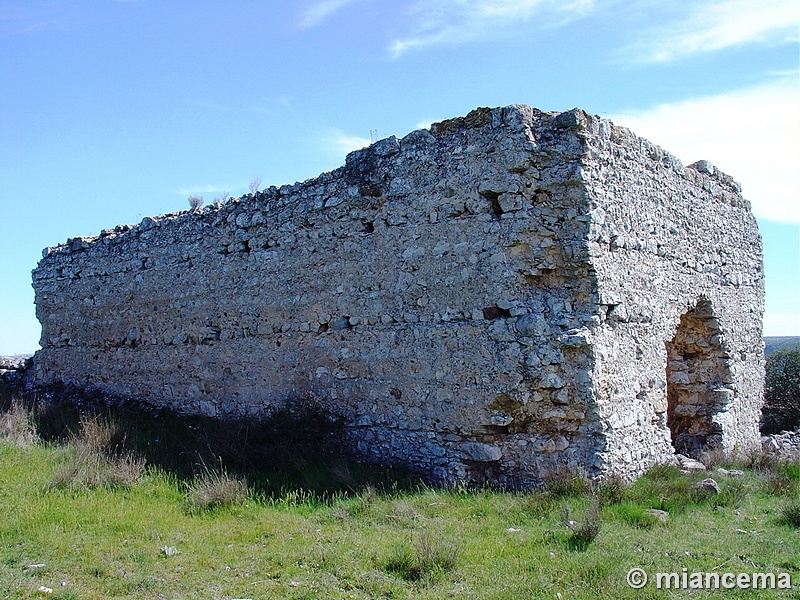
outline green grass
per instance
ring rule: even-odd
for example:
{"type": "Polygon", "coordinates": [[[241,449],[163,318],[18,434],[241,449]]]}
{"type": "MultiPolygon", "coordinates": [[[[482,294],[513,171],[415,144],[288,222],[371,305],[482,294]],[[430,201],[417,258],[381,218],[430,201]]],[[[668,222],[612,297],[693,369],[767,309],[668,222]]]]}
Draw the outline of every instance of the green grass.
{"type": "MultiPolygon", "coordinates": [[[[123,486],[52,487],[53,477],[73,459],[71,447],[35,444],[22,448],[4,440],[0,448],[0,598],[41,598],[39,586],[53,588],[52,598],[257,598],[557,598],[652,598],[669,596],[650,587],[638,592],[625,586],[626,571],[636,565],[650,571],[789,571],[800,586],[800,532],[796,526],[797,500],[766,491],[764,471],[748,470],[742,478],[717,478],[724,491],[735,488],[738,501],[721,503],[691,494],[691,483],[702,478],[660,468],[600,503],[601,530],[589,543],[574,544],[574,532],[562,522],[566,510],[579,521],[601,497],[578,487],[568,493],[429,489],[381,492],[370,486],[329,497],[288,489],[280,496],[250,491],[246,499],[197,511],[189,494],[189,483],[156,467],[147,470],[138,480],[123,486]],[[671,511],[666,525],[647,518],[648,507],[671,511]]],[[[759,593],[758,597],[797,598],[799,590],[759,593]]],[[[717,597],[734,597],[730,592],[716,591],[717,597]]],[[[691,597],[716,597],[710,593],[693,593],[691,597]]]]}
{"type": "Polygon", "coordinates": [[[655,467],[632,485],[613,478],[598,486],[579,478],[554,478],[539,492],[428,488],[390,471],[372,470],[335,456],[314,460],[280,441],[268,427],[260,435],[278,443],[268,448],[254,440],[255,430],[236,429],[227,438],[209,422],[102,415],[70,415],[50,407],[26,412],[18,408],[0,414],[0,598],[131,599],[342,598],[497,598],[618,598],[717,597],[800,598],[800,466],[757,456],[735,466],[719,458],[720,466],[743,468],[743,477],[683,473],[672,467],[655,467]],[[635,566],[654,572],[791,572],[796,585],[793,591],[698,591],[634,590],[625,585],[626,572],[635,566]],[[719,482],[721,495],[698,491],[693,484],[711,475],[719,482]],[[245,438],[265,455],[246,455],[232,440],[245,438]],[[666,524],[649,512],[651,508],[670,512],[666,524]],[[41,586],[54,590],[50,595],[38,591],[41,586]]]}

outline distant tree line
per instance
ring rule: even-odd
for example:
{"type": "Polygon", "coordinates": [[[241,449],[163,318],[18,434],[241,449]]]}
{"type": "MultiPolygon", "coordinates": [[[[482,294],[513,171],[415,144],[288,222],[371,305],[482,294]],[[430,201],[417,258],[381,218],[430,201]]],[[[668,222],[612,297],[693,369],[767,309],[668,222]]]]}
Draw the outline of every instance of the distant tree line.
{"type": "Polygon", "coordinates": [[[790,431],[800,427],[800,345],[773,351],[767,358],[766,367],[765,396],[765,403],[762,412],[761,431],[766,434],[777,433],[786,430],[790,431]]]}

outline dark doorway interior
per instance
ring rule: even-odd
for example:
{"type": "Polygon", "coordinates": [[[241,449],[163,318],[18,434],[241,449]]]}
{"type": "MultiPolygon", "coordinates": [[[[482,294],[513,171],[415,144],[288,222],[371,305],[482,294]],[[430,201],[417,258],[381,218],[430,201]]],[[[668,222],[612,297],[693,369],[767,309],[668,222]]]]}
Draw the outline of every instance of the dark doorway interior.
{"type": "Polygon", "coordinates": [[[721,447],[722,432],[720,425],[713,420],[714,415],[725,409],[733,393],[727,386],[731,381],[728,355],[723,348],[722,333],[709,301],[702,298],[694,308],[682,315],[674,337],[667,345],[667,423],[670,429],[672,442],[676,452],[695,457],[705,450],[721,447]]]}

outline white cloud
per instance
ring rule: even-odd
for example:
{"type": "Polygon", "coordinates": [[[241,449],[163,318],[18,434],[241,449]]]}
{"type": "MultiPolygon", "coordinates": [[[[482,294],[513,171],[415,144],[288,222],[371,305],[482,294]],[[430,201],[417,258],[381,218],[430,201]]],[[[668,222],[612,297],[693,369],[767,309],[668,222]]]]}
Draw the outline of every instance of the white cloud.
{"type": "Polygon", "coordinates": [[[336,154],[342,157],[351,152],[365,147],[371,144],[371,139],[346,134],[342,130],[333,128],[328,128],[320,140],[321,145],[328,151],[336,154]]]}
{"type": "Polygon", "coordinates": [[[774,44],[798,40],[798,28],[800,24],[800,4],[795,0],[770,0],[759,2],[751,0],[719,0],[711,2],[706,1],[694,4],[682,20],[666,24],[661,28],[643,31],[641,40],[621,50],[626,62],[645,63],[664,63],[699,53],[706,53],[746,44],[761,43],[774,44]]]}
{"type": "Polygon", "coordinates": [[[395,57],[415,48],[440,44],[455,44],[481,40],[507,33],[536,16],[544,26],[561,24],[584,16],[594,9],[594,0],[576,0],[569,2],[558,0],[422,0],[412,6],[411,15],[415,25],[413,34],[393,42],[389,49],[395,57]]]}
{"type": "Polygon", "coordinates": [[[300,28],[310,28],[320,24],[339,10],[349,5],[362,0],[319,0],[307,8],[303,14],[300,23],[300,28]]]}
{"type": "Polygon", "coordinates": [[[800,312],[796,311],[792,312],[775,312],[767,310],[764,314],[763,319],[763,336],[796,336],[800,335],[800,312]]]}
{"type": "Polygon", "coordinates": [[[701,97],[612,116],[613,121],[658,144],[687,164],[706,159],[741,183],[744,197],[751,201],[755,215],[761,218],[800,225],[800,94],[797,72],[760,85],[717,95],[701,97]]]}

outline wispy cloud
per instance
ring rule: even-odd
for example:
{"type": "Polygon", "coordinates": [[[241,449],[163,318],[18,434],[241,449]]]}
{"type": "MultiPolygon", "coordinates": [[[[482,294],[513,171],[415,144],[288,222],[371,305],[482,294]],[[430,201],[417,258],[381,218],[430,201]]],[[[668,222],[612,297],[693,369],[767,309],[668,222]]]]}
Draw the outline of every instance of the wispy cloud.
{"type": "Polygon", "coordinates": [[[339,10],[351,4],[361,1],[362,0],[318,0],[312,4],[303,12],[300,23],[300,28],[310,28],[320,24],[339,10]]]}
{"type": "Polygon", "coordinates": [[[410,11],[414,32],[394,41],[389,48],[395,57],[416,48],[441,44],[457,44],[487,39],[494,36],[508,34],[536,17],[540,26],[559,25],[585,16],[594,10],[594,0],[574,0],[568,3],[561,0],[424,0],[415,2],[410,11]]]}
{"type": "Polygon", "coordinates": [[[320,138],[320,143],[326,151],[337,154],[343,158],[347,154],[351,152],[365,147],[371,145],[371,139],[348,134],[337,128],[327,128],[320,138]]]}
{"type": "Polygon", "coordinates": [[[52,16],[48,11],[37,7],[26,7],[24,9],[10,5],[6,6],[0,5],[0,37],[19,35],[34,31],[48,24],[52,16]]]}
{"type": "Polygon", "coordinates": [[[751,201],[756,217],[800,225],[800,87],[799,76],[796,72],[760,85],[717,95],[701,97],[612,116],[612,120],[657,143],[687,164],[704,158],[742,183],[744,197],[751,201]]]}
{"type": "Polygon", "coordinates": [[[16,35],[20,35],[34,31],[48,24],[44,22],[39,22],[31,24],[20,26],[15,28],[11,27],[0,29],[0,35],[7,35],[11,36],[16,35]]]}
{"type": "Polygon", "coordinates": [[[798,40],[798,28],[800,24],[800,4],[795,0],[771,0],[760,2],[749,0],[706,0],[692,4],[692,8],[684,14],[680,20],[669,22],[660,27],[643,31],[639,40],[623,48],[620,53],[626,62],[641,63],[665,63],[700,53],[707,53],[741,45],[758,43],[775,44],[798,40]]]}

